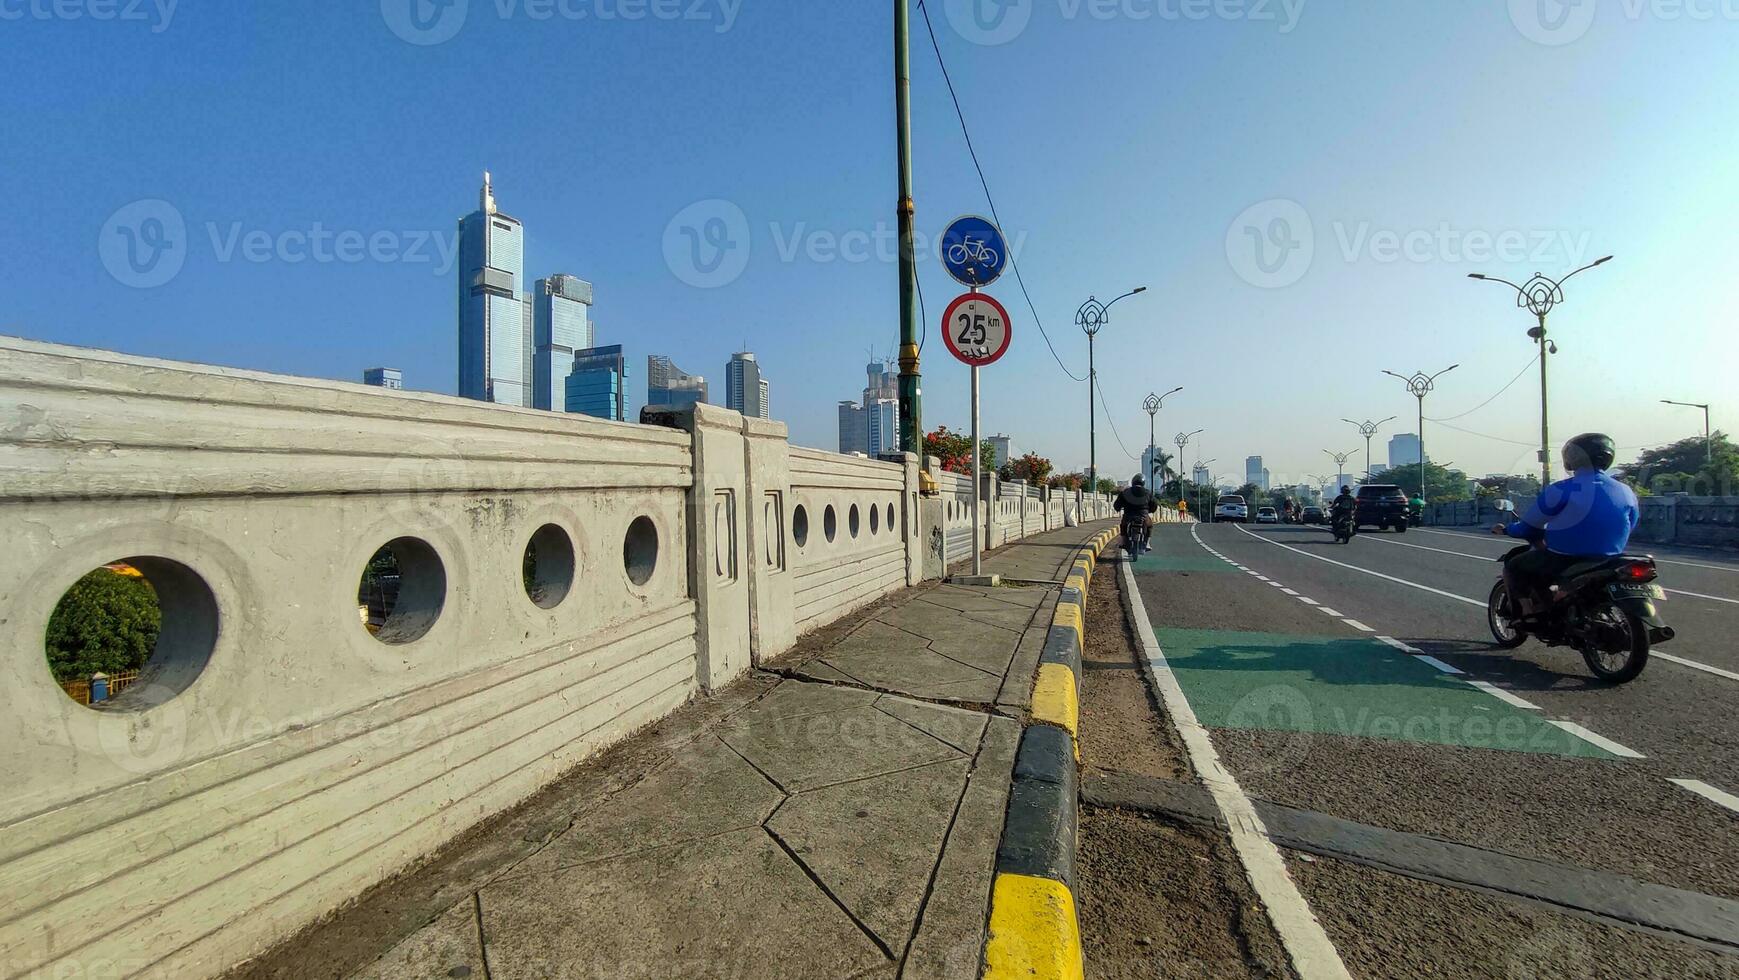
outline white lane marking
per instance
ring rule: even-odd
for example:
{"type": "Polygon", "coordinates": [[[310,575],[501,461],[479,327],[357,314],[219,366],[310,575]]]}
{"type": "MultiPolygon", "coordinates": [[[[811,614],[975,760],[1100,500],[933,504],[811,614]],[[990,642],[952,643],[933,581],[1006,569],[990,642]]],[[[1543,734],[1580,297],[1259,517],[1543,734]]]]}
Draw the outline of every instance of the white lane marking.
{"type": "Polygon", "coordinates": [[[1317,605],[1319,611],[1334,618],[1342,618],[1342,614],[1339,612],[1329,607],[1317,605]]]}
{"type": "Polygon", "coordinates": [[[1348,618],[1343,618],[1342,621],[1346,624],[1362,632],[1375,633],[1375,629],[1354,619],[1348,618]]]}
{"type": "Polygon", "coordinates": [[[1260,581],[1264,581],[1265,582],[1270,581],[1267,577],[1257,573],[1255,577],[1260,581]]]}
{"type": "Polygon", "coordinates": [[[1550,719],[1545,719],[1548,723],[1563,730],[1572,735],[1621,758],[1642,759],[1647,757],[1618,743],[1590,731],[1572,722],[1550,719]]]}
{"type": "Polygon", "coordinates": [[[1272,587],[1279,588],[1284,590],[1286,588],[1280,583],[1269,580],[1268,584],[1272,587]]]}
{"type": "Polygon", "coordinates": [[[1480,680],[1468,680],[1467,683],[1513,706],[1528,710],[1540,710],[1539,706],[1525,700],[1516,695],[1489,682],[1480,680]]]}
{"type": "Polygon", "coordinates": [[[1241,526],[1236,526],[1239,531],[1270,545],[1287,550],[1308,558],[1376,577],[1482,608],[1486,608],[1486,602],[1458,595],[1410,581],[1330,559],[1301,550],[1244,530],[1241,526]]]}
{"type": "Polygon", "coordinates": [[[1444,673],[1455,675],[1464,675],[1463,671],[1447,663],[1425,654],[1414,654],[1415,658],[1444,673]]]}
{"type": "Polygon", "coordinates": [[[1420,654],[1421,651],[1393,637],[1384,635],[1380,635],[1375,638],[1381,642],[1409,654],[1420,654]]]}
{"type": "Polygon", "coordinates": [[[1670,782],[1728,809],[1739,815],[1739,796],[1728,793],[1700,780],[1677,778],[1672,778],[1670,782]]]}
{"type": "Polygon", "coordinates": [[[1311,606],[1319,606],[1318,602],[1312,598],[1300,595],[1296,597],[1301,602],[1311,606]]]}
{"type": "MultiPolygon", "coordinates": [[[[1704,563],[1675,559],[1656,557],[1658,563],[1669,564],[1731,572],[1739,572],[1739,565],[1728,565],[1704,563]]],[[[1469,531],[1447,531],[1424,528],[1418,528],[1420,531],[1448,536],[1478,538],[1488,536],[1479,532],[1469,531]]]]}
{"type": "Polygon", "coordinates": [[[1282,593],[1293,596],[1299,596],[1299,593],[1295,590],[1288,588],[1282,588],[1282,593]]]}
{"type": "Polygon", "coordinates": [[[1739,681],[1739,673],[1731,671],[1664,653],[1655,650],[1651,652],[1650,657],[1663,660],[1733,680],[1739,681]]]}
{"type": "MultiPolygon", "coordinates": [[[[1401,547],[1495,563],[1497,558],[1410,544],[1386,538],[1376,538],[1381,542],[1401,547]]],[[[1739,599],[1735,599],[1671,588],[1663,587],[1664,591],[1670,594],[1692,597],[1707,600],[1739,605],[1739,599]]],[[[1665,560],[1656,558],[1657,563],[1665,563],[1665,560]]]]}
{"type": "Polygon", "coordinates": [[[1185,746],[1194,769],[1216,803],[1247,876],[1264,907],[1299,975],[1307,980],[1350,980],[1350,976],[1328,935],[1291,878],[1277,846],[1272,842],[1253,804],[1232,775],[1220,762],[1207,729],[1197,720],[1158,643],[1130,566],[1123,563],[1120,568],[1127,608],[1143,651],[1149,679],[1160,693],[1168,715],[1185,746]]]}

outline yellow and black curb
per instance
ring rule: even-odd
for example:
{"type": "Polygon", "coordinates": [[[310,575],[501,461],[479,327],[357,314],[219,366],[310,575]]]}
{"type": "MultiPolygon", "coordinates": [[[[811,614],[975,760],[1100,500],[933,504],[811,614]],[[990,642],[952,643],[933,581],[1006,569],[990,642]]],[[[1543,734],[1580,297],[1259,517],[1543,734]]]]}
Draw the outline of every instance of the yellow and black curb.
{"type": "Polygon", "coordinates": [[[984,980],[1023,978],[1074,980],[1083,977],[1084,966],[1073,892],[1077,809],[1079,698],[1087,590],[1099,556],[1118,533],[1107,528],[1083,544],[1067,576],[1039,660],[1030,715],[1018,749],[1002,839],[998,850],[985,955],[984,980]]]}

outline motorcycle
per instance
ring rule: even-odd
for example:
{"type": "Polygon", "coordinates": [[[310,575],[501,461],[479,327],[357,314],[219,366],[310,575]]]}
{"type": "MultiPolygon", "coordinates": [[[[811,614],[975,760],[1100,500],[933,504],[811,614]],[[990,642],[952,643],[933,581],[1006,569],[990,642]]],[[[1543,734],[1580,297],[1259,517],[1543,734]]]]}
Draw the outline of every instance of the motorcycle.
{"type": "MultiPolygon", "coordinates": [[[[1488,598],[1488,626],[1499,648],[1516,649],[1532,636],[1551,646],[1570,646],[1581,652],[1591,672],[1609,683],[1625,683],[1638,677],[1646,665],[1652,646],[1672,640],[1676,632],[1660,618],[1654,602],[1664,598],[1664,590],[1654,582],[1659,575],[1653,556],[1624,555],[1592,558],[1565,569],[1549,588],[1550,598],[1544,611],[1524,621],[1501,573],[1488,598]]],[[[1498,559],[1502,564],[1527,551],[1532,545],[1522,545],[1498,559]]]]}
{"type": "Polygon", "coordinates": [[[1349,513],[1337,513],[1333,519],[1333,534],[1337,543],[1348,544],[1357,532],[1357,527],[1354,516],[1349,513]]]}
{"type": "Polygon", "coordinates": [[[1131,562],[1135,562],[1146,549],[1151,531],[1145,519],[1138,517],[1125,518],[1120,529],[1122,537],[1124,550],[1131,562]]]}

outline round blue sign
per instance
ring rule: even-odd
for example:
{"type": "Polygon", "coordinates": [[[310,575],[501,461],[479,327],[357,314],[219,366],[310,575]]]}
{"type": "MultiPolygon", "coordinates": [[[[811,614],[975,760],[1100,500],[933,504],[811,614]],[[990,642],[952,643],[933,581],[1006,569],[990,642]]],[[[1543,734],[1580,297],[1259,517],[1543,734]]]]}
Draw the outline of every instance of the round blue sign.
{"type": "Polygon", "coordinates": [[[1009,258],[1006,243],[1000,230],[988,219],[974,215],[959,217],[950,224],[943,236],[939,248],[943,264],[950,275],[962,284],[973,287],[986,286],[999,278],[1007,266],[1009,258]]]}

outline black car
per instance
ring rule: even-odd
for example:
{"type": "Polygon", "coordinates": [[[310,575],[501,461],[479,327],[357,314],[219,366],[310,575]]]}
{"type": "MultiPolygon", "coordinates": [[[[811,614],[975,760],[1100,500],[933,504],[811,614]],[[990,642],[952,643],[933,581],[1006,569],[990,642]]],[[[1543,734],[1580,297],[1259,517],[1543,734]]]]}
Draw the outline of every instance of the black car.
{"type": "Polygon", "coordinates": [[[1399,486],[1389,485],[1367,484],[1359,487],[1356,496],[1355,521],[1359,527],[1373,526],[1383,530],[1393,527],[1396,531],[1405,533],[1409,522],[1409,499],[1399,486]]]}
{"type": "Polygon", "coordinates": [[[1325,513],[1323,508],[1315,506],[1307,506],[1302,509],[1299,523],[1307,525],[1320,525],[1325,523],[1325,513]]]}

